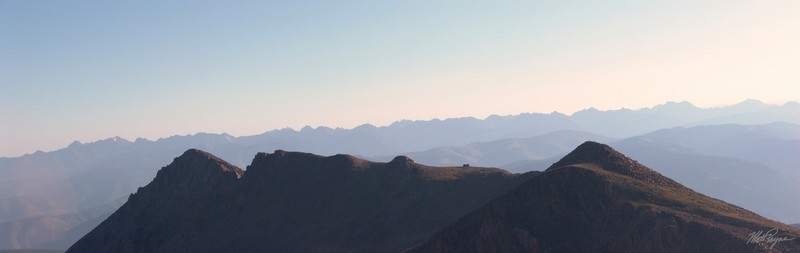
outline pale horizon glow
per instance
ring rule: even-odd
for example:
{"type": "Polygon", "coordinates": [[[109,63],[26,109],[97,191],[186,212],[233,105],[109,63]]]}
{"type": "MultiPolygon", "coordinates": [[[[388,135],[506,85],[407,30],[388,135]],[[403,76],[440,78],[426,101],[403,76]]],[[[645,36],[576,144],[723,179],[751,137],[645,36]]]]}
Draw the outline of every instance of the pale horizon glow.
{"type": "Polygon", "coordinates": [[[704,108],[734,104],[750,98],[773,104],[800,100],[800,31],[800,1],[675,1],[650,3],[625,1],[568,3],[495,1],[404,1],[400,3],[313,2],[299,3],[200,2],[186,1],[117,3],[104,1],[0,1],[0,157],[59,149],[76,140],[85,143],[117,136],[130,140],[140,137],[152,140],[170,136],[209,132],[239,136],[259,134],[274,129],[312,127],[352,128],[364,124],[383,126],[402,119],[419,120],[558,112],[568,114],[591,107],[603,110],[646,108],[670,101],[687,101],[704,108]]]}

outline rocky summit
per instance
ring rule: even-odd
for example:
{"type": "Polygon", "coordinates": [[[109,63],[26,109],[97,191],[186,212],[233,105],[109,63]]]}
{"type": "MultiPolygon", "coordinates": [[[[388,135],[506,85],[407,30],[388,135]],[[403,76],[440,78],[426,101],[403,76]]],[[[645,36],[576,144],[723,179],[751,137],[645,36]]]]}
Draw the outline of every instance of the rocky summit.
{"type": "Polygon", "coordinates": [[[461,218],[425,242],[412,248],[407,252],[800,252],[799,230],[764,218],[747,210],[695,192],[659,174],[603,144],[586,142],[538,176],[522,184],[488,204],[461,218]]]}

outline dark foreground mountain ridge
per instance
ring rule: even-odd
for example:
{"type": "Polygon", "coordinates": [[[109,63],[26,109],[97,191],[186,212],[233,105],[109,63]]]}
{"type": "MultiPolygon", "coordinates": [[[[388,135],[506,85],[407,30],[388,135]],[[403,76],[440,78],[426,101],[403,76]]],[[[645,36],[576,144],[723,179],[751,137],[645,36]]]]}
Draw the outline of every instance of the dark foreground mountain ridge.
{"type": "Polygon", "coordinates": [[[67,252],[262,252],[266,250],[277,252],[397,252],[422,241],[459,217],[487,202],[536,174],[514,175],[499,169],[470,167],[431,167],[417,164],[407,157],[398,157],[387,163],[376,163],[345,155],[325,157],[306,153],[279,151],[270,154],[258,153],[246,172],[208,153],[191,149],[160,170],[152,182],[139,190],[115,213],[70,248],[67,252]]]}
{"type": "MultiPolygon", "coordinates": [[[[162,169],[151,183],[140,189],[115,213],[70,248],[68,252],[395,252],[407,249],[416,252],[764,252],[772,245],[765,242],[748,243],[750,233],[778,228],[780,237],[800,238],[798,230],[761,217],[744,209],[701,195],[599,143],[586,142],[538,176],[534,173],[514,175],[498,169],[466,167],[439,168],[417,164],[407,157],[398,157],[387,163],[376,163],[345,155],[325,157],[305,153],[278,151],[272,154],[258,153],[246,172],[210,154],[197,150],[189,150],[162,169]]],[[[771,252],[797,252],[800,242],[793,240],[776,243],[771,252]]]]}
{"type": "Polygon", "coordinates": [[[536,177],[524,183],[497,199],[460,219],[429,240],[413,248],[408,252],[799,252],[800,241],[791,238],[800,238],[800,231],[783,224],[762,217],[745,209],[700,194],[646,167],[603,144],[586,142],[536,177]],[[772,228],[777,230],[773,238],[784,237],[791,240],[777,242],[773,245],[767,239],[751,241],[751,233],[768,233],[772,228]]]}
{"type": "MultiPolygon", "coordinates": [[[[395,155],[441,147],[459,146],[477,142],[492,142],[503,139],[530,138],[558,131],[571,130],[622,138],[671,127],[732,123],[749,125],[783,121],[799,124],[800,103],[790,102],[780,106],[749,100],[733,106],[716,108],[698,108],[688,103],[668,103],[638,110],[625,109],[604,111],[589,109],[569,115],[558,113],[527,113],[505,116],[490,116],[486,118],[458,118],[409,121],[399,121],[387,126],[364,125],[350,129],[319,127],[273,130],[258,135],[237,137],[226,134],[213,134],[201,133],[150,140],[140,138],[128,140],[116,137],[89,143],[76,142],[62,149],[50,152],[37,152],[19,157],[0,157],[0,223],[0,234],[10,235],[0,237],[0,248],[28,248],[65,249],[89,231],[83,228],[93,227],[110,213],[87,216],[88,211],[105,206],[118,207],[130,193],[151,181],[160,167],[169,163],[177,155],[193,147],[208,151],[241,168],[247,166],[257,152],[276,149],[297,150],[326,155],[345,153],[365,157],[386,157],[390,159],[395,155]]],[[[536,144],[535,148],[509,149],[517,153],[496,150],[499,154],[488,153],[472,162],[473,154],[462,155],[464,150],[442,150],[457,152],[456,159],[442,161],[454,154],[440,153],[444,157],[426,157],[416,153],[411,157],[424,164],[449,166],[463,163],[491,167],[501,167],[516,160],[496,164],[485,162],[517,157],[522,153],[528,159],[539,159],[544,153],[538,153],[543,146],[536,144]],[[435,158],[444,163],[432,163],[429,158],[435,158]]],[[[780,146],[768,145],[768,150],[748,145],[734,153],[743,160],[764,159],[773,163],[791,166],[798,163],[784,156],[794,157],[792,152],[771,152],[780,146]]],[[[800,222],[793,213],[796,208],[784,208],[787,204],[770,200],[756,203],[747,207],[771,218],[793,223],[800,222]]],[[[554,153],[547,153],[553,155],[565,153],[585,139],[581,139],[554,153]]],[[[552,161],[543,166],[528,167],[524,169],[545,169],[552,161]]],[[[739,198],[755,199],[754,194],[748,193],[739,198]]],[[[740,187],[763,188],[746,183],[740,187]]],[[[715,193],[696,188],[705,194],[715,193]]],[[[585,138],[600,141],[611,141],[595,138],[585,138]]],[[[683,178],[673,178],[684,184],[683,178]]],[[[709,183],[721,187],[718,181],[709,183]]],[[[794,151],[789,147],[780,149],[794,151]]]]}

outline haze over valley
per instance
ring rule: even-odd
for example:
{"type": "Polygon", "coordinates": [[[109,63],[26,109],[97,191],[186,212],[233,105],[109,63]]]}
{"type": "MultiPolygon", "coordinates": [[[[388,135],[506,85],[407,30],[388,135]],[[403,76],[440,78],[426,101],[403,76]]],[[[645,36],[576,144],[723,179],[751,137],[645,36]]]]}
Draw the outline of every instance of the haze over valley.
{"type": "Polygon", "coordinates": [[[800,1],[589,1],[567,2],[523,1],[128,1],[10,1],[0,1],[0,252],[686,252],[800,252],[800,71],[800,1]]]}
{"type": "Polygon", "coordinates": [[[418,163],[439,166],[463,166],[496,167],[516,173],[544,170],[575,147],[587,140],[605,142],[659,172],[699,192],[751,210],[766,217],[787,223],[800,223],[800,186],[800,176],[794,166],[800,162],[793,152],[800,149],[800,127],[797,123],[800,111],[795,103],[768,105],[751,100],[729,107],[706,109],[695,107],[688,103],[668,103],[647,109],[624,111],[602,111],[588,110],[573,114],[523,114],[511,116],[495,116],[484,119],[466,118],[425,121],[400,121],[385,127],[362,126],[351,129],[313,128],[273,130],[260,135],[237,137],[225,134],[201,134],[168,137],[153,141],[142,139],[131,141],[117,137],[86,143],[77,142],[53,152],[38,152],[14,158],[0,158],[3,170],[0,232],[10,238],[0,242],[3,248],[34,248],[65,249],[107,217],[132,193],[152,180],[159,168],[187,149],[200,149],[211,152],[241,168],[247,167],[255,153],[276,150],[301,150],[326,155],[349,154],[378,161],[390,161],[398,154],[406,155],[418,163]],[[753,112],[770,112],[772,123],[750,125],[753,112]],[[614,132],[622,125],[637,135],[625,136],[614,132]],[[660,123],[634,124],[648,118],[665,118],[660,123]],[[726,120],[720,124],[700,124],[722,118],[726,120]],[[616,120],[592,121],[612,117],[616,120]]]}

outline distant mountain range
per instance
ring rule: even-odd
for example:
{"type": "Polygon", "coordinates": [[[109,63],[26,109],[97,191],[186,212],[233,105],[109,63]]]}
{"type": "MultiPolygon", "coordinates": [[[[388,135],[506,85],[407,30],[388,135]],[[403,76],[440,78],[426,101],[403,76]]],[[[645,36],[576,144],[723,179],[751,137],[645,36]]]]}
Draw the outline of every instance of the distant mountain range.
{"type": "MultiPolygon", "coordinates": [[[[797,169],[800,164],[800,156],[794,155],[800,148],[800,125],[785,123],[773,123],[764,125],[721,125],[673,128],[612,142],[612,146],[630,155],[641,162],[674,179],[704,194],[721,199],[749,209],[771,218],[787,222],[800,222],[800,179],[800,173],[797,169]]],[[[406,153],[419,162],[437,165],[454,165],[461,161],[486,166],[500,167],[513,172],[523,172],[547,168],[567,152],[569,145],[577,145],[584,140],[607,141],[614,139],[583,132],[565,130],[532,138],[473,143],[465,146],[437,148],[421,152],[406,153]]]]}
{"type": "MultiPolygon", "coordinates": [[[[800,125],[785,123],[773,123],[764,125],[721,125],[673,128],[612,142],[611,145],[665,175],[704,194],[721,199],[749,209],[771,218],[787,222],[800,222],[800,179],[797,168],[800,163],[800,156],[793,155],[800,147],[800,125]]],[[[473,143],[465,146],[437,148],[421,152],[406,153],[419,162],[437,165],[452,165],[462,161],[503,168],[513,172],[522,172],[545,169],[569,151],[567,147],[577,145],[584,140],[608,141],[612,138],[576,131],[566,130],[527,139],[511,139],[488,142],[473,143]]]]}
{"type": "Polygon", "coordinates": [[[0,158],[0,234],[10,235],[7,240],[0,240],[0,248],[46,248],[61,249],[72,242],[68,238],[77,238],[102,215],[91,211],[108,207],[114,209],[131,193],[152,180],[158,168],[187,149],[196,148],[209,151],[239,167],[249,164],[253,154],[266,150],[299,150],[326,155],[346,153],[379,161],[387,161],[396,155],[403,154],[425,164],[455,166],[467,163],[473,166],[503,167],[516,172],[544,169],[576,145],[586,140],[608,142],[663,173],[704,193],[747,207],[771,218],[797,223],[794,204],[778,204],[775,193],[784,193],[797,171],[796,138],[791,137],[800,122],[800,103],[792,102],[779,106],[749,100],[730,107],[702,109],[687,103],[670,103],[640,110],[625,110],[602,111],[588,109],[569,116],[560,113],[505,116],[491,116],[485,119],[466,118],[424,121],[399,121],[384,127],[365,125],[352,129],[312,128],[276,130],[253,136],[236,137],[225,134],[201,134],[169,137],[153,141],[142,139],[131,141],[116,137],[90,143],[76,142],[62,149],[50,152],[38,152],[14,158],[0,158]],[[736,139],[740,135],[730,134],[722,139],[694,138],[711,133],[728,133],[730,126],[706,126],[702,125],[725,123],[750,124],[772,122],[789,122],[759,126],[738,126],[742,129],[756,127],[735,143],[720,143],[727,138],[736,139]],[[664,156],[673,155],[691,155],[692,159],[682,160],[681,168],[700,168],[690,173],[676,174],[670,172],[675,163],[664,156]],[[669,133],[692,141],[688,146],[670,141],[669,133]],[[725,173],[720,164],[750,172],[725,173]],[[701,178],[715,178],[707,188],[699,186],[701,178]],[[763,174],[763,180],[750,182],[743,179],[763,174]],[[652,136],[640,134],[667,129],[652,136]],[[653,156],[635,150],[653,150],[653,156]],[[750,199],[764,199],[759,202],[746,202],[750,199]],[[770,181],[785,175],[788,179],[770,181]],[[650,136],[645,140],[637,137],[650,136]]]}
{"type": "Polygon", "coordinates": [[[787,123],[774,123],[763,125],[715,125],[699,126],[686,128],[682,127],[659,130],[645,135],[627,139],[613,145],[622,149],[637,149],[657,147],[680,153],[729,157],[738,158],[766,165],[784,174],[800,180],[800,156],[796,155],[800,147],[800,125],[787,123]]]}
{"type": "MultiPolygon", "coordinates": [[[[272,150],[277,149],[300,150],[329,155],[340,153],[357,154],[363,156],[381,156],[429,149],[435,147],[458,146],[476,142],[485,142],[503,139],[528,138],[562,130],[574,130],[617,138],[631,137],[662,129],[683,126],[734,124],[748,125],[781,122],[800,124],[800,102],[788,102],[780,106],[768,105],[756,100],[748,100],[732,106],[707,109],[697,107],[687,102],[670,102],[650,108],[635,110],[626,109],[602,111],[591,108],[568,115],[555,112],[548,114],[530,113],[508,116],[493,115],[481,120],[470,117],[439,120],[420,121],[402,120],[387,126],[377,127],[367,124],[350,129],[319,127],[305,127],[299,130],[288,129],[272,130],[259,135],[236,137],[225,134],[201,134],[185,136],[175,136],[154,141],[139,139],[131,142],[117,137],[92,143],[96,146],[111,145],[107,142],[121,141],[128,146],[166,149],[176,147],[195,146],[212,150],[239,166],[245,166],[249,161],[249,157],[241,155],[242,151],[272,150]],[[235,147],[226,147],[233,142],[235,147]]],[[[86,145],[76,141],[71,147],[86,145]]],[[[42,154],[38,152],[31,155],[42,154]]]]}
{"type": "Polygon", "coordinates": [[[324,157],[307,153],[277,151],[271,154],[258,153],[245,171],[203,151],[189,150],[159,171],[154,180],[130,196],[127,202],[93,230],[69,248],[67,252],[397,252],[497,252],[793,252],[800,246],[800,241],[790,240],[773,244],[767,241],[752,241],[750,234],[777,228],[777,237],[800,238],[800,230],[765,218],[746,210],[700,194],[630,159],[606,145],[586,141],[543,173],[510,174],[500,169],[472,167],[432,167],[419,164],[404,156],[399,156],[386,163],[377,163],[346,155],[324,157]]]}
{"type": "MultiPolygon", "coordinates": [[[[465,163],[481,166],[501,167],[505,164],[512,162],[535,159],[546,159],[556,156],[560,156],[577,145],[588,140],[604,142],[612,141],[617,139],[595,134],[573,130],[562,130],[548,133],[536,137],[515,139],[505,139],[488,142],[478,142],[456,147],[439,147],[419,152],[402,153],[422,163],[440,166],[447,166],[465,163]]],[[[376,158],[381,161],[387,158],[376,158]]]]}

